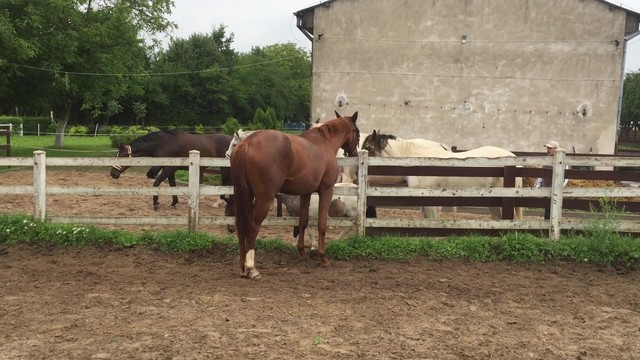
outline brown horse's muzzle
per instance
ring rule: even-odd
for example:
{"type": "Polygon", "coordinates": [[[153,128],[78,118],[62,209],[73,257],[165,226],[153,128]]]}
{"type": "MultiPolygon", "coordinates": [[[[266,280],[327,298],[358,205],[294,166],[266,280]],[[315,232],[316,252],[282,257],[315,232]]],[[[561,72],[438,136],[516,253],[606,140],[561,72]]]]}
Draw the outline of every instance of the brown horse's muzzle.
{"type": "Polygon", "coordinates": [[[120,176],[122,172],[121,170],[114,167],[112,167],[111,170],[110,174],[113,179],[119,179],[120,176]]]}

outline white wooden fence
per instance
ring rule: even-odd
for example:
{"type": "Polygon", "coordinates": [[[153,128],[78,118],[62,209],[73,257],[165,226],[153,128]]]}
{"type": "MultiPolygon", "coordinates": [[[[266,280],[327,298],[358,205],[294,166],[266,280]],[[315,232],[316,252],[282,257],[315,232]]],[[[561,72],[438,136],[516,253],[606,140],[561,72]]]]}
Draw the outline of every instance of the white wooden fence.
{"type": "MultiPolygon", "coordinates": [[[[562,217],[562,202],[564,198],[605,197],[611,198],[628,197],[640,197],[640,188],[631,187],[617,188],[562,188],[565,166],[620,167],[640,167],[640,158],[591,156],[573,157],[559,150],[554,157],[525,157],[490,159],[381,158],[369,157],[367,151],[361,151],[358,158],[339,159],[340,165],[358,165],[359,184],[357,188],[336,188],[335,194],[358,196],[358,215],[354,218],[330,218],[327,223],[332,226],[356,227],[356,234],[364,234],[367,227],[478,229],[531,230],[549,230],[550,239],[559,239],[561,229],[585,230],[593,220],[562,217]],[[367,196],[426,197],[452,196],[459,197],[551,197],[550,220],[449,220],[381,218],[375,219],[365,217],[367,196]],[[420,189],[393,187],[367,187],[368,166],[395,166],[412,167],[421,166],[488,167],[517,166],[540,167],[545,165],[553,167],[552,188],[438,188],[420,189]]],[[[190,151],[190,158],[153,158],[149,157],[131,158],[58,158],[47,158],[44,151],[36,151],[33,158],[0,158],[0,166],[33,166],[34,186],[3,186],[0,175],[0,195],[9,194],[33,195],[35,206],[34,217],[42,221],[46,219],[54,223],[95,224],[159,224],[186,225],[190,231],[197,231],[199,225],[225,225],[234,223],[233,217],[199,217],[199,200],[201,196],[213,196],[233,193],[233,186],[211,186],[199,184],[200,166],[229,167],[229,160],[219,158],[200,158],[198,151],[190,151]],[[187,217],[55,217],[46,215],[46,196],[55,194],[94,196],[99,195],[180,195],[189,197],[189,211],[187,217]],[[162,188],[153,187],[120,189],[106,186],[88,187],[46,186],[46,166],[114,166],[189,166],[189,183],[187,187],[162,188]]],[[[618,220],[615,225],[619,231],[640,232],[640,221],[618,220]]],[[[297,218],[287,217],[268,217],[262,225],[297,225],[297,218]]]]}

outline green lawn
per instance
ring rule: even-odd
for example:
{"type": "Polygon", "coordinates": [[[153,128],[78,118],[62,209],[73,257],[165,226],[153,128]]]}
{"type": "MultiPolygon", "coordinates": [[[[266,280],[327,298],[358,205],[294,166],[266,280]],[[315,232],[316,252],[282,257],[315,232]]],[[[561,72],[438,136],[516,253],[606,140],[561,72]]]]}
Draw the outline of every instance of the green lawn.
{"type": "MultiPolygon", "coordinates": [[[[34,151],[41,150],[46,151],[47,157],[114,157],[117,150],[111,147],[109,136],[65,136],[64,145],[62,149],[53,149],[54,139],[55,135],[47,135],[43,136],[11,136],[11,145],[12,157],[32,157],[34,151]]],[[[0,140],[4,145],[4,138],[0,140]]]]}

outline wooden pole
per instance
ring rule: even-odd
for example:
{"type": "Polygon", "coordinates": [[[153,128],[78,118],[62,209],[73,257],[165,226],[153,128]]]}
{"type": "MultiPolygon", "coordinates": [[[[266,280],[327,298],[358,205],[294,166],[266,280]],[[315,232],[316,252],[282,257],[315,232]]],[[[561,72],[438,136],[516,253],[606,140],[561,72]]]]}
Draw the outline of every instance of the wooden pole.
{"type": "Polygon", "coordinates": [[[200,152],[196,150],[191,150],[189,153],[189,208],[188,227],[190,232],[194,232],[198,231],[199,213],[200,182],[200,152]]]}
{"type": "Polygon", "coordinates": [[[562,216],[563,192],[563,187],[564,179],[566,154],[564,149],[557,149],[554,156],[553,162],[551,202],[550,207],[550,239],[555,240],[559,240],[560,236],[560,223],[562,216]]]}
{"type": "Polygon", "coordinates": [[[34,152],[34,173],[33,171],[34,179],[34,218],[41,221],[44,221],[46,216],[46,152],[39,150],[34,152]]]}
{"type": "Polygon", "coordinates": [[[366,231],[366,216],[367,200],[368,176],[368,151],[364,150],[360,150],[358,153],[358,186],[357,205],[356,228],[356,232],[358,236],[364,236],[366,231]]]}

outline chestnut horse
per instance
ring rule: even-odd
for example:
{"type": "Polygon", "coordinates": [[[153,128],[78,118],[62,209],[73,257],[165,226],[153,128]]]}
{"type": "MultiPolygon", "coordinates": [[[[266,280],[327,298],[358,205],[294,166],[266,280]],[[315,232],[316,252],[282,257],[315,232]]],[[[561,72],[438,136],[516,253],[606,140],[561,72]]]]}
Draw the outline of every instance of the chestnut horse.
{"type": "Polygon", "coordinates": [[[319,196],[318,225],[318,252],[322,266],[329,266],[330,262],[325,253],[325,238],[328,209],[333,195],[333,190],[339,171],[336,157],[336,153],[341,147],[348,155],[356,156],[360,134],[356,122],[358,113],[356,112],[350,117],[340,117],[326,122],[321,126],[307,130],[300,135],[293,135],[274,130],[258,130],[237,145],[230,157],[231,173],[234,189],[235,224],[240,248],[239,264],[241,269],[241,276],[251,278],[260,277],[255,267],[255,243],[260,228],[278,192],[300,196],[299,234],[297,246],[301,258],[307,256],[304,247],[305,230],[308,224],[311,194],[317,192],[319,196]]]}

